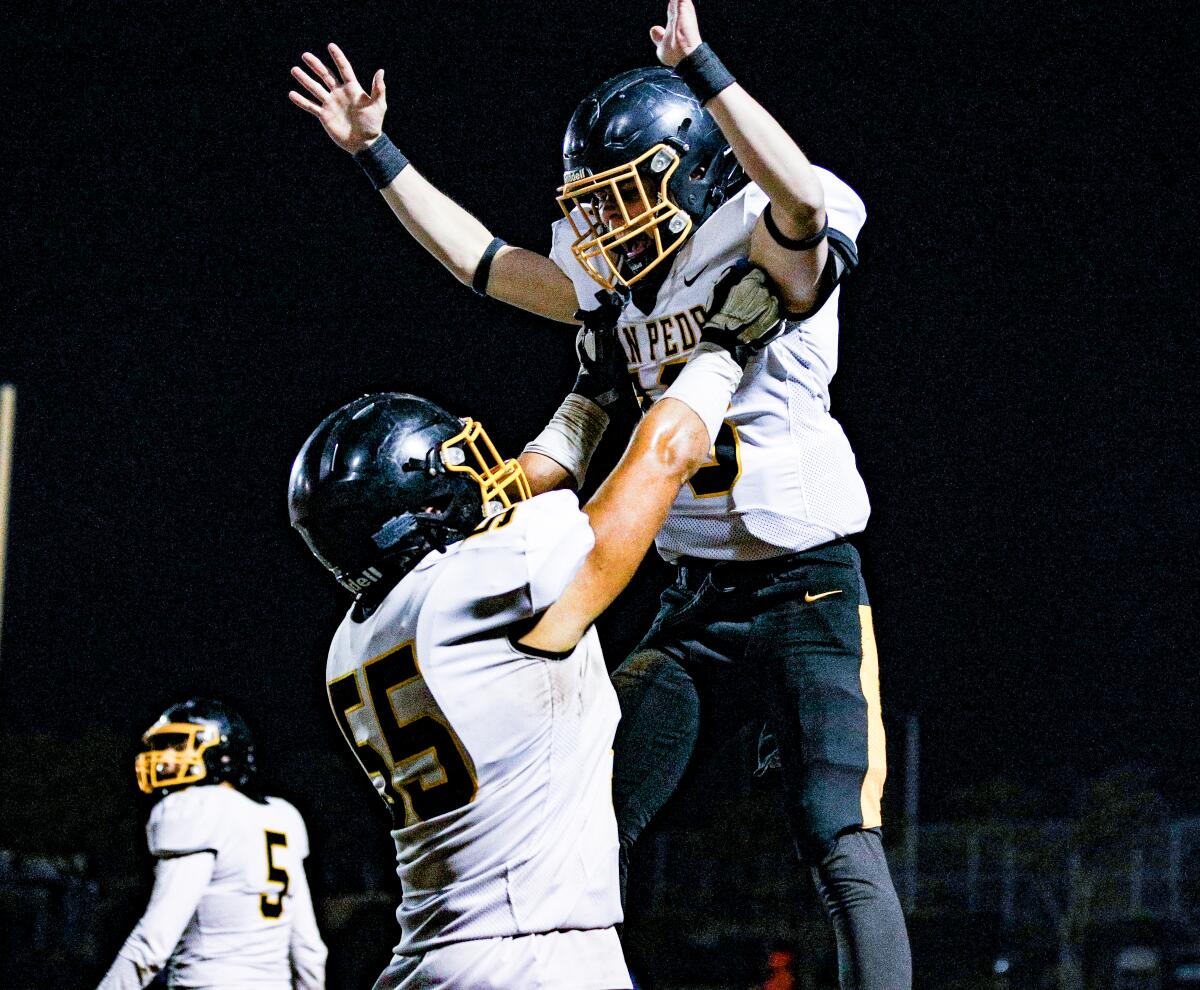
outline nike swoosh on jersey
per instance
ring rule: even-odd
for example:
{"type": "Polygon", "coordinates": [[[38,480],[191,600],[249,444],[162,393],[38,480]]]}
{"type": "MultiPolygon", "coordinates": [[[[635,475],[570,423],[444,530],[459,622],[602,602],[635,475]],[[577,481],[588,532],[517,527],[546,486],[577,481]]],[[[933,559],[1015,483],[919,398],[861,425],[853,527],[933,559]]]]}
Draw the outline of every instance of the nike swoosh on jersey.
{"type": "Polygon", "coordinates": [[[840,594],[843,592],[839,589],[825,592],[814,595],[806,591],[804,598],[805,603],[810,603],[834,595],[840,594]]]}
{"type": "Polygon", "coordinates": [[[690,287],[706,270],[710,266],[706,265],[698,271],[690,280],[685,276],[683,278],[684,285],[690,287]]]}

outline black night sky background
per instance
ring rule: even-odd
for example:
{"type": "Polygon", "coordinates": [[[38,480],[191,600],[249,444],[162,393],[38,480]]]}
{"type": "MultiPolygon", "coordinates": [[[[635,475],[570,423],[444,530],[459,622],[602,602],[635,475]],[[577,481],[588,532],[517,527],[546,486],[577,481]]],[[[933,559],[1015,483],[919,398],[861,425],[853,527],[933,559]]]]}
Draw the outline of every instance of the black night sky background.
{"type": "MultiPolygon", "coordinates": [[[[576,101],[600,79],[654,59],[647,33],[665,2],[379,4],[211,1],[203,4],[46,5],[8,17],[6,318],[0,376],[19,386],[0,688],[3,726],[71,741],[96,728],[133,741],[167,703],[196,692],[225,698],[244,710],[259,736],[269,781],[311,816],[336,790],[295,760],[298,747],[340,748],[322,685],[324,649],[348,600],[289,530],[284,497],[291,458],[322,415],[358,394],[382,388],[414,391],[483,420],[502,449],[516,453],[552,412],[575,375],[571,331],[471,295],[410,240],[355,166],[286,95],[300,54],[336,39],[363,78],[388,70],[388,132],[423,173],[513,244],[548,250],[562,133],[576,101]]],[[[875,612],[892,762],[900,770],[905,715],[921,715],[923,812],[936,819],[971,782],[1004,772],[1067,801],[1075,779],[1127,762],[1147,766],[1178,813],[1199,813],[1196,649],[1196,260],[1193,130],[1176,60],[1186,5],[726,3],[703,0],[698,11],[704,38],[809,154],[860,191],[870,214],[859,244],[862,265],[842,294],[841,364],[832,395],[873,499],[872,523],[859,542],[875,612]]],[[[652,564],[602,625],[613,666],[650,621],[663,571],[652,564]]]]}

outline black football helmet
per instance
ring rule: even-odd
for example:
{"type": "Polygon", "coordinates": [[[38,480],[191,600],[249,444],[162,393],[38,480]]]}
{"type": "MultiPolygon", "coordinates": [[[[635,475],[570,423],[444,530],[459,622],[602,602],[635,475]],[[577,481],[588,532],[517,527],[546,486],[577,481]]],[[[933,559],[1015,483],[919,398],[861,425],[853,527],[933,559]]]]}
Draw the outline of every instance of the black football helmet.
{"type": "Polygon", "coordinates": [[[327,417],[305,442],[292,467],[288,500],[291,523],[300,533],[311,551],[358,600],[389,589],[431,550],[442,549],[470,534],[485,517],[531,496],[527,480],[517,461],[502,459],[479,422],[454,416],[430,401],[404,393],[378,393],[353,400],[327,417]]]}
{"type": "Polygon", "coordinates": [[[748,181],[715,120],[681,79],[666,67],[632,69],[603,83],[579,104],[569,123],[563,144],[564,182],[557,201],[577,234],[571,251],[595,281],[609,291],[641,281],[684,243],[694,227],[701,225],[724,200],[748,181]]]}
{"type": "Polygon", "coordinates": [[[139,789],[146,794],[162,794],[187,786],[228,782],[241,791],[252,791],[256,772],[255,747],[248,726],[240,715],[219,701],[202,698],[192,698],[167,708],[142,737],[143,749],[134,760],[139,789]]]}

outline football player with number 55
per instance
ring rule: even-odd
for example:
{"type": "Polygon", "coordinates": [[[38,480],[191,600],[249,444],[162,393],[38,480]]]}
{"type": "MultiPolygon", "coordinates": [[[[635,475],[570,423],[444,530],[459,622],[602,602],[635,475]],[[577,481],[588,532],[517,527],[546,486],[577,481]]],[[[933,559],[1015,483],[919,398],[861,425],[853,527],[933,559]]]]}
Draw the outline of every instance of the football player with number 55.
{"type": "MultiPolygon", "coordinates": [[[[501,458],[481,425],[416,396],[389,392],[362,397],[331,413],[307,439],[293,465],[289,491],[290,519],[315,555],[356,598],[329,649],[326,677],[333,716],[390,811],[403,894],[398,913],[402,938],[376,990],[447,988],[479,990],[617,990],[631,986],[615,927],[621,920],[617,829],[612,800],[612,742],[620,711],[592,623],[631,579],[682,484],[702,465],[742,369],[726,347],[706,341],[663,400],[641,421],[622,460],[583,508],[570,490],[545,491],[516,461],[501,458]]],[[[730,308],[768,294],[752,279],[727,295],[730,308]]],[[[755,335],[754,326],[735,319],[728,335],[755,335]]],[[[768,314],[759,327],[779,322],[768,314]]]]}
{"type": "Polygon", "coordinates": [[[169,707],[147,731],[135,765],[140,791],[158,797],[147,824],[148,847],[157,864],[150,903],[101,983],[100,990],[135,990],[149,985],[166,965],[169,988],[261,987],[265,990],[321,990],[324,986],[326,951],[316,924],[304,868],[309,846],[305,825],[298,811],[288,801],[262,795],[257,788],[254,743],[242,717],[218,701],[196,698],[169,707]]]}

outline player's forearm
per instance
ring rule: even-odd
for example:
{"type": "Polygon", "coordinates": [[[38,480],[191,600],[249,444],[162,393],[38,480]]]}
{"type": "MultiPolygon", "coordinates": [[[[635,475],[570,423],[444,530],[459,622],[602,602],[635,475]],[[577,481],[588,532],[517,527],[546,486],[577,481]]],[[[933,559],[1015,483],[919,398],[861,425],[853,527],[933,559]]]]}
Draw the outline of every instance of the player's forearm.
{"type": "Polygon", "coordinates": [[[480,262],[494,235],[475,217],[431,184],[410,165],[402,170],[382,192],[385,200],[408,232],[461,282],[470,287],[480,262]]]}
{"type": "Polygon", "coordinates": [[[653,539],[683,484],[709,460],[714,439],[733,394],[741,380],[742,370],[727,352],[705,342],[697,349],[674,384],[641,420],[620,463],[585,507],[596,535],[595,553],[620,562],[616,571],[632,563],[634,567],[653,539]]]}
{"type": "MultiPolygon", "coordinates": [[[[712,438],[701,415],[684,402],[670,396],[666,396],[654,405],[635,431],[627,456],[637,457],[639,466],[635,470],[662,477],[672,491],[667,503],[668,508],[681,486],[702,466],[709,460],[712,438]]],[[[728,405],[727,397],[723,407],[728,405]]]]}
{"type": "Polygon", "coordinates": [[[760,186],[771,200],[773,218],[786,236],[799,238],[810,235],[824,223],[824,192],[819,178],[805,155],[779,123],[739,85],[734,82],[704,105],[714,117],[748,176],[760,186]]]}
{"type": "Polygon", "coordinates": [[[304,931],[296,931],[295,924],[289,948],[294,990],[324,990],[327,954],[327,950],[316,928],[315,919],[304,923],[304,931]]]}
{"type": "Polygon", "coordinates": [[[681,485],[705,459],[711,441],[701,418],[683,403],[664,398],[641,423],[621,461],[585,507],[596,540],[593,549],[568,588],[520,642],[534,648],[558,652],[574,648],[596,617],[610,604],[631,579],[662,524],[681,485]]]}
{"type": "Polygon", "coordinates": [[[600,577],[592,593],[597,615],[627,583],[661,527],[681,487],[710,459],[713,440],[742,372],[727,354],[705,353],[698,363],[694,356],[677,381],[682,388],[661,398],[640,422],[620,463],[585,507],[595,533],[596,547],[589,562],[600,577]]]}
{"type": "Polygon", "coordinates": [[[712,441],[701,417],[683,402],[665,398],[659,401],[639,424],[620,463],[585,507],[596,541],[579,589],[591,604],[580,631],[607,607],[632,577],[663,523],[682,485],[707,461],[712,441]]]}
{"type": "Polygon", "coordinates": [[[730,354],[720,348],[701,344],[668,393],[641,420],[620,462],[585,507],[595,539],[593,549],[567,589],[520,642],[534,648],[558,652],[573,649],[589,626],[627,585],[664,522],[682,485],[709,459],[713,440],[742,372],[730,354]]]}

